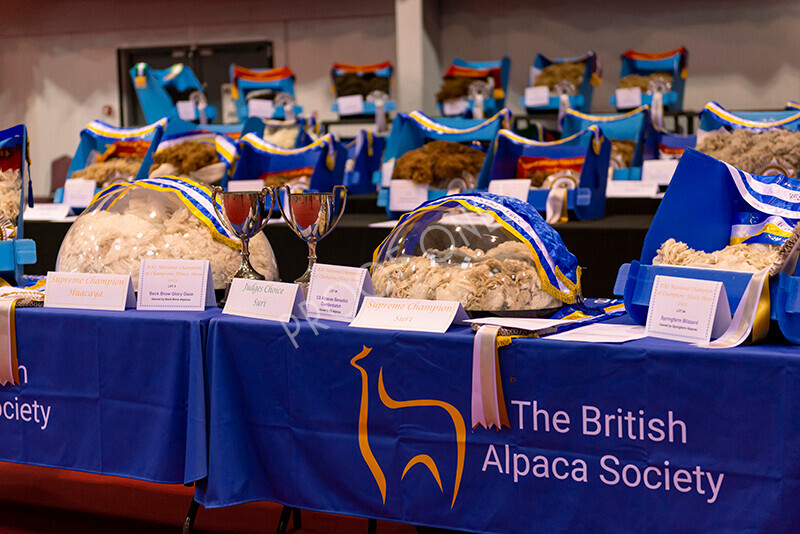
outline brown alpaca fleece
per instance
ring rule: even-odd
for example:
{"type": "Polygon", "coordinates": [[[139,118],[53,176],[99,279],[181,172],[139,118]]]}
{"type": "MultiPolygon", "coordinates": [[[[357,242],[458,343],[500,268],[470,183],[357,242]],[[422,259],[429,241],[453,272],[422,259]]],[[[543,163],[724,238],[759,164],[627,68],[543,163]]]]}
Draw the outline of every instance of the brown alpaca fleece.
{"type": "Polygon", "coordinates": [[[454,76],[452,77],[445,78],[439,91],[436,96],[438,102],[443,102],[447,100],[460,98],[468,96],[470,85],[476,81],[482,80],[478,78],[454,76]]]}
{"type": "Polygon", "coordinates": [[[629,140],[615,140],[611,139],[611,161],[617,161],[619,165],[618,168],[627,168],[631,167],[632,162],[635,150],[636,142],[629,140]]]}
{"type": "Polygon", "coordinates": [[[388,95],[390,91],[390,79],[382,76],[376,76],[370,73],[361,76],[355,73],[346,73],[334,76],[334,83],[337,97],[356,95],[366,96],[373,91],[380,91],[388,95]]]}
{"type": "Polygon", "coordinates": [[[621,78],[618,84],[618,88],[622,89],[639,87],[642,91],[644,93],[650,90],[650,85],[651,81],[659,82],[663,82],[666,84],[671,84],[673,79],[671,74],[663,72],[658,72],[645,76],[635,74],[631,74],[621,78]]]}
{"type": "MultiPolygon", "coordinates": [[[[467,174],[477,179],[486,155],[481,151],[456,142],[442,141],[432,141],[417,149],[409,151],[398,158],[393,174],[393,179],[407,179],[419,183],[429,184],[435,188],[446,188],[451,179],[462,178],[467,174]]],[[[477,184],[468,182],[468,187],[473,187],[477,184]]]]}
{"type": "Polygon", "coordinates": [[[728,163],[746,172],[758,174],[762,172],[767,163],[774,159],[794,170],[794,176],[797,177],[797,172],[800,168],[800,132],[792,130],[781,129],[758,131],[743,129],[736,129],[730,132],[720,131],[707,133],[697,147],[698,150],[715,158],[728,163]]]}
{"type": "Polygon", "coordinates": [[[548,86],[552,92],[556,85],[563,81],[569,82],[577,89],[580,85],[582,81],[585,69],[585,62],[571,62],[569,63],[556,63],[549,65],[542,70],[533,82],[533,86],[548,86]]]}
{"type": "Polygon", "coordinates": [[[186,141],[157,152],[154,156],[154,163],[151,168],[151,172],[164,163],[169,163],[176,167],[178,174],[185,175],[220,161],[214,143],[195,141],[186,141]]]}

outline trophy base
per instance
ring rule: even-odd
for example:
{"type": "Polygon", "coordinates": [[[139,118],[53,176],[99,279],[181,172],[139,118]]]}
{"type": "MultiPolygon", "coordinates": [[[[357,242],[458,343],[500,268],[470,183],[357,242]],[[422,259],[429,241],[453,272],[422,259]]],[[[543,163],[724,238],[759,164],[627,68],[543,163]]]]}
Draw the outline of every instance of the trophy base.
{"type": "Polygon", "coordinates": [[[231,285],[231,279],[226,280],[224,290],[216,290],[215,295],[218,301],[218,308],[224,308],[227,300],[231,285]],[[222,294],[220,299],[220,293],[222,294]]]}
{"type": "Polygon", "coordinates": [[[309,267],[299,278],[294,281],[294,283],[300,286],[304,293],[306,293],[310,284],[311,278],[311,270],[309,267]]]}
{"type": "Polygon", "coordinates": [[[217,300],[217,305],[221,308],[225,308],[225,301],[228,297],[227,284],[225,284],[226,289],[214,289],[214,296],[217,300]]]}

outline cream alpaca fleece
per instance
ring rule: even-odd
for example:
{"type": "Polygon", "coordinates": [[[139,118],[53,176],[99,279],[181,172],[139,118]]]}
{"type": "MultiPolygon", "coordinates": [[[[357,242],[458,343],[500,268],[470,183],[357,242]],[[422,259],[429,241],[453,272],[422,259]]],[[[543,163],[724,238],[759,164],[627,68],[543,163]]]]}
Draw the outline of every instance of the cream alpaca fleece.
{"type": "Polygon", "coordinates": [[[657,255],[653,260],[653,265],[676,265],[750,272],[756,272],[772,265],[778,258],[778,252],[780,247],[766,244],[744,244],[730,245],[721,250],[709,253],[692,249],[686,243],[670,238],[657,250],[657,255]]]}
{"type": "Polygon", "coordinates": [[[773,158],[785,163],[795,170],[795,178],[800,167],[800,132],[783,129],[766,130],[758,132],[745,129],[736,129],[731,132],[723,131],[713,131],[705,135],[697,147],[698,150],[715,158],[728,163],[741,170],[751,173],[758,173],[773,158]]]}
{"type": "Polygon", "coordinates": [[[21,190],[22,185],[21,180],[21,175],[19,169],[10,169],[5,171],[0,172],[0,213],[8,217],[16,227],[19,209],[21,190]]]}
{"type": "MultiPolygon", "coordinates": [[[[239,269],[241,253],[214,239],[211,230],[195,216],[172,194],[158,193],[144,188],[132,190],[117,201],[110,212],[97,210],[83,214],[73,223],[60,248],[56,269],[60,271],[75,272],[130,274],[137,290],[140,259],[210,259],[215,289],[223,289],[226,278],[239,269]]],[[[269,280],[279,280],[278,272],[272,249],[265,235],[261,233],[250,241],[250,260],[255,269],[269,280]]]]}
{"type": "Polygon", "coordinates": [[[488,251],[463,247],[453,250],[430,250],[428,256],[400,257],[375,266],[371,277],[377,294],[384,297],[460,301],[465,309],[494,311],[511,310],[534,310],[560,306],[562,303],[542,289],[542,285],[529,251],[523,243],[509,240],[488,251]]]}

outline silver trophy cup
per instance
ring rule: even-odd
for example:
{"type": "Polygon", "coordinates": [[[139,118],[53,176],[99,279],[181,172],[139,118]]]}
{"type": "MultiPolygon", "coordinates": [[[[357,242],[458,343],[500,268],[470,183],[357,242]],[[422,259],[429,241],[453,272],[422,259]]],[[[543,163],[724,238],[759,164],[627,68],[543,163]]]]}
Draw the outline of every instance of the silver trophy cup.
{"type": "Polygon", "coordinates": [[[253,280],[263,280],[266,278],[253,268],[249,259],[249,239],[259,234],[267,223],[275,203],[273,188],[265,187],[261,191],[249,192],[227,192],[218,186],[212,186],[212,202],[217,216],[227,229],[241,241],[241,264],[239,268],[226,282],[226,298],[233,278],[239,278],[253,280]],[[218,204],[217,197],[221,199],[221,209],[218,204]],[[269,197],[269,207],[265,204],[269,197]]]}
{"type": "Polygon", "coordinates": [[[298,193],[292,193],[288,185],[283,185],[277,189],[283,189],[285,196],[283,202],[278,202],[281,213],[288,225],[301,239],[307,243],[309,250],[309,261],[307,269],[303,275],[295,281],[305,290],[310,282],[312,268],[316,262],[316,244],[333,230],[341,218],[345,208],[347,193],[347,187],[340,185],[334,186],[333,192],[327,193],[306,192],[298,193]]]}

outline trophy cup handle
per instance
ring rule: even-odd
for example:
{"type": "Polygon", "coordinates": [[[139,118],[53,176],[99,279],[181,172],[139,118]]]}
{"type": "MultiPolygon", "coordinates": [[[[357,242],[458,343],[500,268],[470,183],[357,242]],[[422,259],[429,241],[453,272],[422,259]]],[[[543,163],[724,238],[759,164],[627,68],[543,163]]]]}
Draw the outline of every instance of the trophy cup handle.
{"type": "Polygon", "coordinates": [[[230,226],[227,220],[220,211],[217,201],[218,194],[224,193],[224,189],[219,186],[215,185],[211,187],[212,195],[211,199],[213,208],[218,219],[229,231],[233,232],[233,230],[230,226]]]}
{"type": "Polygon", "coordinates": [[[294,226],[294,222],[293,220],[294,216],[290,208],[288,215],[286,210],[284,209],[284,205],[281,201],[280,196],[280,190],[284,190],[284,194],[286,195],[286,201],[288,205],[288,199],[291,192],[291,187],[287,184],[283,184],[274,188],[274,196],[273,200],[278,206],[280,212],[287,224],[289,224],[290,228],[294,226]]]}
{"type": "Polygon", "coordinates": [[[346,186],[342,185],[335,185],[333,188],[334,197],[341,195],[342,199],[342,205],[335,222],[331,225],[331,229],[337,225],[345,211],[347,196],[348,191],[346,186]]]}
{"type": "Polygon", "coordinates": [[[271,214],[274,207],[275,200],[274,199],[274,193],[272,187],[264,187],[258,195],[263,199],[265,210],[263,219],[258,228],[256,234],[260,233],[268,223],[271,214]],[[270,207],[266,210],[266,197],[269,196],[270,202],[270,207]]]}

